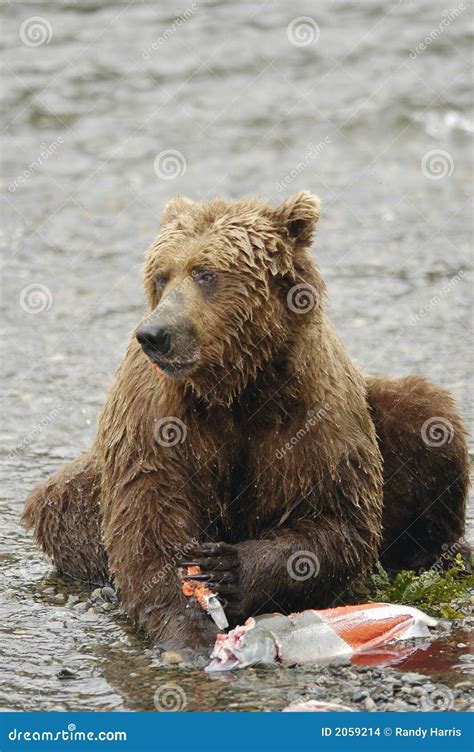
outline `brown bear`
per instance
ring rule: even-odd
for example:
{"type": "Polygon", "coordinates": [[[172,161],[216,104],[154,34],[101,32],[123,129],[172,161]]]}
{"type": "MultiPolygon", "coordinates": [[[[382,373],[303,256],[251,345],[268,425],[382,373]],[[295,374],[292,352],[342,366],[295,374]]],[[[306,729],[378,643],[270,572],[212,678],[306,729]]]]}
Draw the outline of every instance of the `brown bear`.
{"type": "Polygon", "coordinates": [[[62,572],[94,583],[113,581],[128,614],[160,645],[209,648],[217,630],[210,619],[181,593],[178,567],[181,561],[200,564],[202,576],[223,600],[231,624],[262,611],[289,611],[329,606],[380,557],[388,566],[422,568],[435,563],[444,545],[454,545],[463,534],[468,471],[465,432],[450,395],[419,376],[395,379],[365,375],[349,358],[325,314],[325,285],[309,251],[319,215],[319,200],[303,191],[277,208],[255,199],[198,203],[179,197],[165,207],[158,236],[146,255],[145,286],[149,310],[132,337],[101,416],[96,440],[90,451],[35,488],[27,500],[23,522],[34,529],[37,542],[62,572]]]}

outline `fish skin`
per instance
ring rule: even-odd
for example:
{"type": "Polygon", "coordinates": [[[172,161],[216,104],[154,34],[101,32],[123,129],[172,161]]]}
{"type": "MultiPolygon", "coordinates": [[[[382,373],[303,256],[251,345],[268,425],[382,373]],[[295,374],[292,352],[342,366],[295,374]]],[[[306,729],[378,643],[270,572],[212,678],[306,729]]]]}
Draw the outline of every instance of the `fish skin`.
{"type": "Polygon", "coordinates": [[[239,669],[257,664],[280,663],[289,665],[327,660],[346,655],[350,655],[401,640],[430,635],[428,627],[434,627],[437,621],[415,608],[388,604],[369,604],[365,606],[343,607],[318,611],[310,610],[287,616],[280,614],[268,614],[248,619],[243,626],[236,627],[226,635],[219,635],[211,655],[211,663],[204,669],[209,672],[239,669]],[[367,634],[364,642],[364,629],[367,634]]]}
{"type": "Polygon", "coordinates": [[[333,630],[328,630],[327,625],[316,611],[309,610],[287,617],[292,627],[280,637],[280,648],[283,663],[302,663],[316,661],[346,655],[352,652],[350,646],[333,630]]]}

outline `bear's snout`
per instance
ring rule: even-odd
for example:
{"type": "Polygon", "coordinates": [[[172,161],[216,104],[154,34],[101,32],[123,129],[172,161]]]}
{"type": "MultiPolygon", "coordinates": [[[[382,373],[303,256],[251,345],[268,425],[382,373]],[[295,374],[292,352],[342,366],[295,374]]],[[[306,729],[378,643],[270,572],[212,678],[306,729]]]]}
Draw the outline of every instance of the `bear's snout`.
{"type": "Polygon", "coordinates": [[[198,355],[199,349],[196,335],[193,328],[188,321],[182,320],[170,322],[169,320],[151,320],[141,323],[136,331],[137,339],[147,357],[164,372],[170,375],[186,374],[195,365],[198,355]]]}
{"type": "Polygon", "coordinates": [[[157,324],[142,324],[137,330],[136,335],[137,339],[145,353],[152,358],[155,355],[165,355],[170,351],[172,334],[169,326],[157,324]]]}

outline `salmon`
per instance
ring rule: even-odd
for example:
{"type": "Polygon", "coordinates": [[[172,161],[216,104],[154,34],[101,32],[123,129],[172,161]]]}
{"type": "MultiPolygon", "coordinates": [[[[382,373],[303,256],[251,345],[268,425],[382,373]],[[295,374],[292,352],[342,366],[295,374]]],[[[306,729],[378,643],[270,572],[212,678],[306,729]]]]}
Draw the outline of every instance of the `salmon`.
{"type": "Polygon", "coordinates": [[[182,591],[185,596],[189,598],[195,598],[201,607],[213,620],[219,629],[226,629],[229,625],[223,607],[215,594],[209,589],[205,583],[195,578],[202,578],[201,569],[199,565],[189,565],[179,569],[182,583],[182,591]]]}
{"type": "Polygon", "coordinates": [[[374,650],[398,641],[418,637],[425,637],[430,634],[429,627],[436,626],[437,621],[414,607],[377,603],[318,610],[308,610],[287,616],[280,614],[270,614],[248,618],[244,625],[236,627],[227,634],[218,634],[211,656],[211,661],[205,670],[211,672],[241,669],[252,665],[277,663],[286,664],[313,663],[374,650]]]}

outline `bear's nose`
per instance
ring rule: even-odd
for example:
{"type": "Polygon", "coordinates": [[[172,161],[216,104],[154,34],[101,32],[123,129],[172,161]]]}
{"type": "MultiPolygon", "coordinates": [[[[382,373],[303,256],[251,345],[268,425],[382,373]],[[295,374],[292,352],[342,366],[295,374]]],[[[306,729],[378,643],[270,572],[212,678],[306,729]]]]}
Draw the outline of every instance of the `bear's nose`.
{"type": "Polygon", "coordinates": [[[170,349],[171,345],[171,336],[169,328],[164,325],[145,325],[141,324],[137,330],[136,335],[138,341],[146,353],[150,355],[157,354],[166,355],[170,349]]]}

